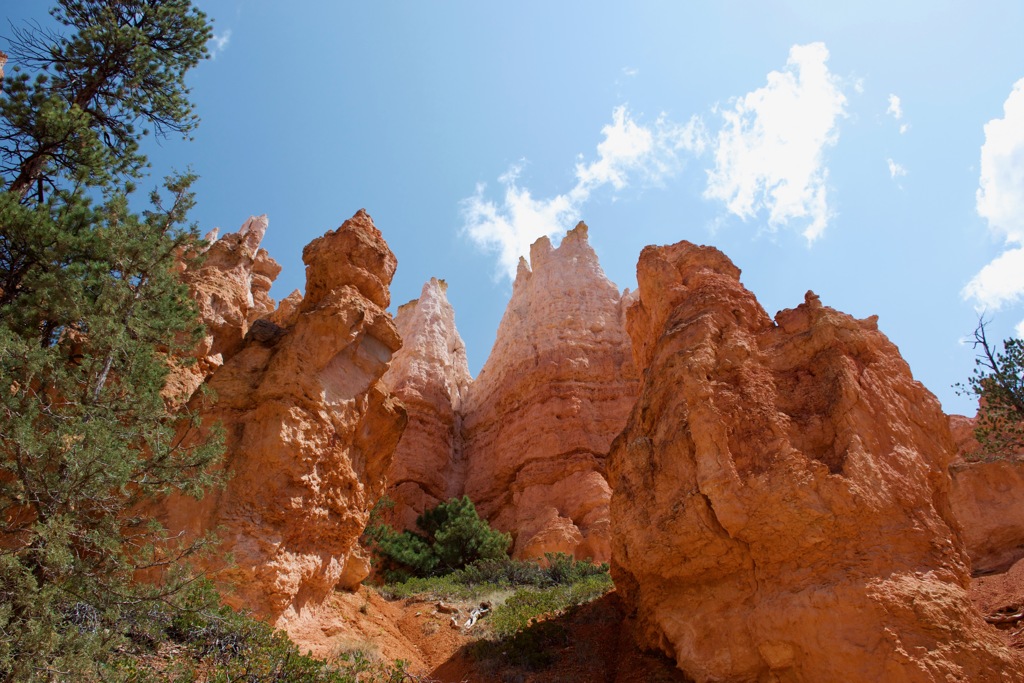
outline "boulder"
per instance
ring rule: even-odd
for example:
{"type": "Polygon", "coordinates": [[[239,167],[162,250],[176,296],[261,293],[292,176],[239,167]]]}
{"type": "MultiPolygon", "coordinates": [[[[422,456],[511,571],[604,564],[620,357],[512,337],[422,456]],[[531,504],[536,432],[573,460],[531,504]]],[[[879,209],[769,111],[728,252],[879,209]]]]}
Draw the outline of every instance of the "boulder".
{"type": "Polygon", "coordinates": [[[1024,559],[1024,457],[1016,453],[985,454],[974,435],[975,419],[959,415],[948,415],[948,421],[956,446],[958,457],[951,465],[952,491],[951,502],[955,517],[961,525],[963,536],[975,575],[1006,571],[1019,560],[1024,559]]]}

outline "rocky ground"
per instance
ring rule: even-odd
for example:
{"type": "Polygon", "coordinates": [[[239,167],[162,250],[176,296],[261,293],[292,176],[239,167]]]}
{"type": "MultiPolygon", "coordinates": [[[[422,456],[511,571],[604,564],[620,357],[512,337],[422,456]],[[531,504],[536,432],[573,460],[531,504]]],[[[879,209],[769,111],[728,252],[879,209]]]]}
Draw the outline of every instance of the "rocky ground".
{"type": "Polygon", "coordinates": [[[320,611],[303,623],[290,626],[291,635],[302,651],[310,650],[317,656],[330,658],[358,650],[384,661],[403,660],[411,673],[444,683],[468,681],[512,681],[522,683],[569,681],[621,683],[680,682],[689,680],[676,669],[673,662],[660,655],[640,652],[633,641],[631,620],[627,619],[622,601],[614,591],[590,603],[544,621],[540,628],[533,626],[537,638],[502,649],[489,647],[486,617],[470,630],[452,625],[453,615],[463,622],[474,604],[419,597],[388,601],[372,588],[362,587],[355,593],[339,593],[320,611]],[[521,660],[539,653],[548,663],[523,664],[521,660]]]}
{"type": "Polygon", "coordinates": [[[1020,653],[1024,653],[1024,560],[1019,560],[1005,572],[977,577],[972,580],[970,595],[973,603],[989,622],[997,628],[1010,647],[1020,653]]]}
{"type": "MultiPolygon", "coordinates": [[[[656,653],[644,653],[635,645],[632,623],[619,595],[614,591],[567,614],[550,617],[541,625],[546,646],[536,648],[552,661],[533,666],[520,662],[530,644],[491,648],[486,617],[470,630],[453,625],[453,617],[462,624],[476,601],[442,601],[424,596],[389,601],[375,590],[364,586],[354,593],[338,592],[323,609],[291,628],[291,637],[303,650],[328,659],[359,650],[386,663],[398,659],[407,662],[409,671],[427,681],[450,683],[481,681],[514,681],[520,683],[566,681],[624,683],[689,681],[670,660],[656,653]]],[[[1005,572],[973,578],[970,591],[971,600],[1012,649],[1024,654],[1024,559],[1005,572]]]]}

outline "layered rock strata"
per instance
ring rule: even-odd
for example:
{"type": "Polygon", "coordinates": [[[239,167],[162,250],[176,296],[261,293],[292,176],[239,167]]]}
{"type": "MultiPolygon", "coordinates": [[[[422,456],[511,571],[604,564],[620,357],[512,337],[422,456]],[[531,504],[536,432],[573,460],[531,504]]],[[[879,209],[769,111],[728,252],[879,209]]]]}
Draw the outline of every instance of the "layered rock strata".
{"type": "Polygon", "coordinates": [[[494,527],[513,533],[515,557],[542,557],[547,552],[564,552],[601,561],[610,559],[609,503],[611,492],[605,477],[605,458],[613,438],[620,432],[635,398],[637,383],[624,326],[623,299],[615,286],[606,278],[587,239],[587,226],[581,223],[567,234],[557,249],[544,237],[532,245],[529,265],[521,259],[510,302],[498,329],[495,346],[464,401],[464,455],[467,473],[464,490],[494,527]]]}
{"type": "Polygon", "coordinates": [[[640,644],[667,652],[696,681],[877,681],[1020,680],[1024,670],[973,608],[967,598],[968,562],[951,513],[948,468],[955,449],[939,402],[915,380],[893,344],[877,330],[875,319],[858,320],[823,306],[811,292],[799,307],[777,313],[774,323],[739,281],[739,270],[719,251],[683,242],[669,247],[645,248],[638,263],[639,300],[629,309],[627,325],[644,382],[627,426],[610,451],[615,585],[635,611],[640,644]]]}
{"type": "Polygon", "coordinates": [[[273,282],[282,268],[260,245],[269,225],[266,215],[249,217],[237,232],[218,238],[216,228],[206,236],[208,246],[198,267],[183,270],[181,277],[188,286],[198,306],[200,318],[206,329],[206,335],[194,351],[192,364],[176,364],[164,393],[178,402],[186,401],[209,376],[242,348],[244,338],[252,324],[275,310],[275,301],[268,295],[273,282]]]}
{"type": "Polygon", "coordinates": [[[318,604],[337,587],[353,588],[369,573],[368,561],[357,545],[371,509],[382,494],[386,474],[406,420],[405,411],[379,381],[401,342],[391,317],[386,311],[396,260],[368,215],[362,210],[336,230],[313,241],[303,250],[308,293],[280,323],[263,318],[252,325],[240,349],[208,380],[218,402],[203,411],[204,425],[222,424],[226,442],[226,465],[231,475],[226,488],[196,504],[178,500],[168,503],[167,526],[197,533],[215,529],[222,542],[221,551],[232,556],[233,565],[220,571],[216,578],[231,588],[224,594],[230,603],[251,609],[281,626],[289,622],[308,604],[318,604]]]}
{"type": "Polygon", "coordinates": [[[471,381],[465,346],[456,328],[454,312],[446,296],[447,284],[442,280],[432,279],[423,286],[420,297],[400,307],[395,320],[403,345],[393,358],[390,368],[383,379],[391,391],[406,407],[409,419],[388,474],[388,496],[394,504],[385,518],[393,526],[400,529],[415,529],[415,519],[426,510],[462,493],[465,461],[462,456],[462,407],[471,381]]]}

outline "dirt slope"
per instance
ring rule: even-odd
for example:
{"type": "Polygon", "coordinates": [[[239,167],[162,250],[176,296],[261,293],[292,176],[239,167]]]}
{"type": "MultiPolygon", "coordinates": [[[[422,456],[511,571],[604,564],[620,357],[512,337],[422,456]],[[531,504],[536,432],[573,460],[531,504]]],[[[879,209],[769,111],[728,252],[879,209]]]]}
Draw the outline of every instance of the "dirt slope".
{"type": "Polygon", "coordinates": [[[361,587],[357,593],[337,593],[323,607],[288,626],[290,635],[304,653],[308,650],[318,657],[334,658],[347,651],[361,650],[383,661],[404,660],[411,673],[444,683],[488,681],[514,681],[520,683],[541,683],[563,681],[614,683],[683,682],[688,680],[664,656],[640,652],[633,640],[632,622],[627,619],[622,601],[614,591],[567,614],[546,620],[541,628],[530,629],[542,643],[535,648],[552,662],[535,669],[514,661],[526,650],[534,651],[530,644],[504,653],[493,649],[480,658],[473,651],[481,646],[486,633],[486,617],[470,630],[452,625],[453,615],[463,623],[472,604],[412,598],[390,602],[368,587],[361,587]]]}

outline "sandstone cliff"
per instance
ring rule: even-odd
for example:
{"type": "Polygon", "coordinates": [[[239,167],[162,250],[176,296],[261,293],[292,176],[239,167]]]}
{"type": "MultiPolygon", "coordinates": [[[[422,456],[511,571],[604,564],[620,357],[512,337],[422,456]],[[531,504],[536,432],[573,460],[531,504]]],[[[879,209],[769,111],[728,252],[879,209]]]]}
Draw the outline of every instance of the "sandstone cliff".
{"type": "Polygon", "coordinates": [[[986,459],[982,457],[981,446],[974,437],[974,419],[951,414],[948,418],[959,456],[950,467],[953,487],[951,500],[954,513],[962,528],[963,536],[975,575],[1006,570],[1024,556],[1024,459],[1011,453],[1000,459],[986,459]]]}
{"type": "Polygon", "coordinates": [[[515,557],[542,557],[545,552],[564,552],[601,561],[610,559],[608,502],[611,494],[605,476],[605,458],[612,439],[621,431],[636,395],[637,383],[624,327],[622,299],[616,287],[606,278],[587,239],[587,226],[581,223],[567,234],[557,249],[544,237],[531,246],[530,265],[522,260],[493,349],[464,403],[464,454],[467,469],[465,492],[494,527],[513,533],[515,557]]]}
{"type": "Polygon", "coordinates": [[[719,251],[684,243],[643,250],[638,267],[639,301],[628,310],[628,327],[643,385],[627,426],[610,451],[615,586],[636,611],[641,644],[665,651],[696,681],[875,681],[1020,680],[1024,670],[971,606],[966,595],[968,562],[951,513],[948,467],[954,453],[953,441],[937,400],[915,380],[896,349],[877,329],[874,319],[859,320],[825,307],[809,292],[804,303],[771,319],[739,281],[739,270],[719,251]]]}
{"type": "Polygon", "coordinates": [[[454,312],[445,294],[448,285],[442,280],[432,279],[423,286],[420,298],[399,307],[395,320],[402,343],[383,379],[393,394],[401,400],[408,412],[409,422],[398,445],[388,477],[388,496],[395,503],[385,519],[398,529],[415,529],[416,517],[439,503],[461,494],[465,475],[462,454],[462,405],[471,381],[464,344],[455,326],[454,312]]]}
{"type": "Polygon", "coordinates": [[[217,395],[217,403],[203,411],[204,424],[223,423],[230,479],[226,489],[195,505],[177,499],[168,503],[167,523],[172,530],[185,529],[195,533],[217,528],[224,553],[232,553],[234,565],[216,577],[233,590],[225,594],[230,603],[246,607],[281,626],[296,617],[305,605],[321,603],[336,587],[355,587],[368,573],[368,564],[357,543],[372,507],[383,492],[385,475],[406,420],[405,411],[379,381],[401,341],[386,307],[396,260],[368,215],[362,210],[336,230],[313,241],[303,250],[308,291],[291,313],[278,318],[286,327],[263,318],[251,325],[242,345],[207,382],[217,395]]]}
{"type": "Polygon", "coordinates": [[[198,268],[184,270],[182,276],[198,305],[201,321],[206,328],[206,336],[194,351],[195,363],[175,366],[164,393],[178,402],[186,401],[209,376],[242,348],[243,339],[254,321],[274,311],[275,303],[269,296],[269,291],[281,268],[260,245],[269,224],[266,215],[250,217],[237,232],[228,234],[218,239],[216,229],[206,236],[209,245],[198,268]]]}

